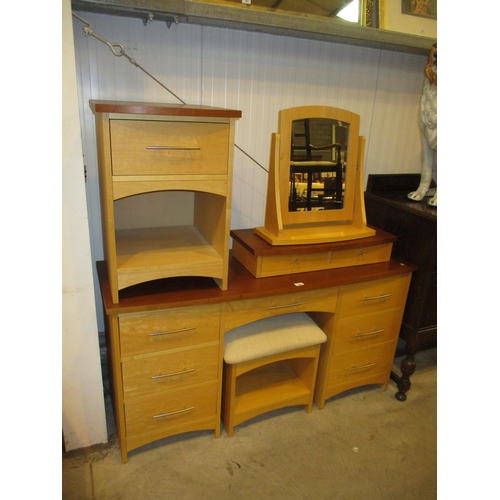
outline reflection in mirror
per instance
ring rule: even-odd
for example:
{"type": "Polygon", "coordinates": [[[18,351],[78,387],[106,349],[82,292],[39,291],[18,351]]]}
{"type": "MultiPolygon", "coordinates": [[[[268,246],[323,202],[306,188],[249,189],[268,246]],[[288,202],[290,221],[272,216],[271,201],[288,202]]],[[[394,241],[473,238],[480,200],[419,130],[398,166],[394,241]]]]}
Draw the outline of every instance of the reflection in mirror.
{"type": "MultiPolygon", "coordinates": [[[[319,16],[323,18],[338,19],[355,23],[360,23],[360,0],[261,0],[201,0],[210,3],[230,4],[235,7],[239,7],[252,10],[257,10],[280,13],[289,13],[300,14],[310,16],[319,16]]],[[[364,0],[364,2],[373,2],[373,0],[364,0]]]]}
{"type": "Polygon", "coordinates": [[[349,124],[336,120],[321,118],[307,118],[292,121],[291,140],[289,190],[289,199],[288,208],[289,212],[303,211],[336,210],[344,208],[347,149],[349,129],[349,124]]]}

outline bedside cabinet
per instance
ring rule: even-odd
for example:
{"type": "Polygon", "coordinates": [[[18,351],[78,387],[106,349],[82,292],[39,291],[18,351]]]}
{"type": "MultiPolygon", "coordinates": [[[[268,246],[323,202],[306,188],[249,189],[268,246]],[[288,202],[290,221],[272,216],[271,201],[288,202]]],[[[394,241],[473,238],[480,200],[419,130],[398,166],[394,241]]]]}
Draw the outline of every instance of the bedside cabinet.
{"type": "Polygon", "coordinates": [[[119,290],[147,281],[178,276],[201,276],[213,278],[223,291],[227,288],[228,261],[235,119],[241,116],[241,111],[196,106],[106,101],[89,101],[95,115],[100,182],[104,245],[113,302],[119,303],[119,290]],[[129,202],[132,197],[143,197],[132,206],[129,202]],[[148,218],[144,216],[147,210],[153,212],[148,218]]]}

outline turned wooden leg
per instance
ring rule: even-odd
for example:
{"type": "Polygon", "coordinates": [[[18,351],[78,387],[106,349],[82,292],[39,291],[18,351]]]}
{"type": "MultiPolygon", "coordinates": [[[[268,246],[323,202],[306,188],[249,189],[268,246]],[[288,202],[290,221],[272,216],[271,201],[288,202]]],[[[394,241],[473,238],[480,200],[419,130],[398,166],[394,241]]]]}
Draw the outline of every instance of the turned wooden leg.
{"type": "Polygon", "coordinates": [[[401,376],[395,375],[393,371],[391,374],[391,379],[397,383],[398,391],[395,396],[399,401],[406,401],[407,398],[406,393],[410,390],[411,386],[410,376],[416,371],[415,353],[409,353],[403,360],[401,364],[401,376]]]}

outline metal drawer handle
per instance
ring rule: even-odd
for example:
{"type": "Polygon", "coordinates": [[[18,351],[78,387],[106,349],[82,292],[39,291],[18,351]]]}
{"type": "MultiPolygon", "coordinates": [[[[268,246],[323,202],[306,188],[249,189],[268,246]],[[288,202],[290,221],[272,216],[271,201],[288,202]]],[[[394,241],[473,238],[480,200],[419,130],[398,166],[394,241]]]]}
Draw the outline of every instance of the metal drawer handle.
{"type": "Polygon", "coordinates": [[[193,407],[185,408],[175,411],[167,413],[156,415],[153,416],[154,419],[166,417],[175,415],[191,411],[195,409],[194,405],[193,407]]]}
{"type": "Polygon", "coordinates": [[[151,379],[155,380],[164,378],[171,377],[188,373],[193,372],[196,370],[194,369],[183,369],[185,370],[173,373],[156,375],[157,376],[152,376],[151,379]]]}
{"type": "Polygon", "coordinates": [[[300,302],[296,302],[294,301],[293,303],[284,305],[275,305],[269,306],[270,311],[271,310],[285,308],[297,306],[306,304],[306,302],[304,301],[300,302]]]}
{"type": "Polygon", "coordinates": [[[172,146],[146,146],[146,149],[151,150],[179,150],[181,151],[186,150],[190,151],[192,150],[196,151],[201,150],[201,147],[197,146],[187,146],[183,147],[179,146],[180,147],[172,146]]]}
{"type": "Polygon", "coordinates": [[[372,332],[358,333],[354,336],[358,338],[360,337],[364,337],[374,335],[381,333],[385,331],[385,329],[377,329],[379,330],[370,331],[372,332]]]}
{"type": "Polygon", "coordinates": [[[392,294],[390,293],[388,294],[383,294],[378,296],[370,297],[365,297],[361,300],[366,301],[375,300],[387,298],[392,296],[392,294]]]}
{"type": "Polygon", "coordinates": [[[350,371],[354,371],[361,370],[373,367],[378,364],[376,363],[378,362],[372,362],[374,363],[369,363],[369,364],[357,367],[352,367],[348,370],[350,371]]]}
{"type": "Polygon", "coordinates": [[[195,327],[184,327],[184,328],[176,330],[168,331],[164,332],[150,333],[149,336],[152,337],[158,336],[167,335],[195,330],[197,328],[195,327]]]}

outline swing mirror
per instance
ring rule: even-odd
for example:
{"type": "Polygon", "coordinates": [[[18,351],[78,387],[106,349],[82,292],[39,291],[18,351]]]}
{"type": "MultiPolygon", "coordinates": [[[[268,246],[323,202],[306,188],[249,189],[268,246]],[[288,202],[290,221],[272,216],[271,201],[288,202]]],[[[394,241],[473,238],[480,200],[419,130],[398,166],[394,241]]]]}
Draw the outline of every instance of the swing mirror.
{"type": "Polygon", "coordinates": [[[280,110],[278,118],[278,132],[272,135],[270,170],[266,203],[266,213],[264,227],[256,227],[254,232],[272,245],[286,245],[320,243],[342,241],[373,236],[376,232],[366,225],[362,184],[365,138],[359,136],[360,116],[342,109],[324,106],[304,106],[280,110]]]}
{"type": "Polygon", "coordinates": [[[331,222],[340,223],[349,223],[353,216],[354,195],[356,166],[358,154],[359,115],[340,109],[321,106],[305,106],[280,110],[279,117],[278,132],[280,137],[279,176],[280,205],[284,225],[331,222]]]}

